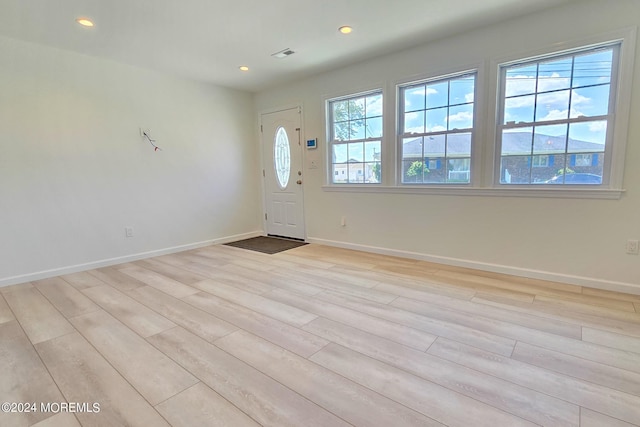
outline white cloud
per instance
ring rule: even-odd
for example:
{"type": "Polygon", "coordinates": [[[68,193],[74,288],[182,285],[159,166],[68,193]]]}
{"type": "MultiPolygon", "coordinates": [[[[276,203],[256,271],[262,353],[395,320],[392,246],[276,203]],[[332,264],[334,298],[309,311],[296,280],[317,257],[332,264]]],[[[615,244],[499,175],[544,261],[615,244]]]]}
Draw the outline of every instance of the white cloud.
{"type": "Polygon", "coordinates": [[[430,95],[438,94],[438,91],[436,89],[429,87],[427,87],[426,92],[427,96],[430,95]]]}
{"type": "Polygon", "coordinates": [[[589,131],[594,132],[602,132],[606,131],[607,126],[607,122],[605,121],[601,121],[597,122],[593,122],[589,123],[589,131]]]}
{"type": "MultiPolygon", "coordinates": [[[[514,76],[509,76],[506,89],[507,96],[529,94],[536,91],[536,78],[526,75],[518,75],[514,76]]],[[[569,77],[562,77],[557,73],[552,73],[549,75],[541,75],[538,82],[537,92],[544,92],[556,90],[567,89],[572,85],[569,77]]]]}
{"type": "Polygon", "coordinates": [[[428,132],[439,132],[448,130],[446,128],[446,127],[439,125],[437,125],[427,129],[428,132]]]}
{"type": "MultiPolygon", "coordinates": [[[[541,121],[556,120],[566,120],[568,116],[568,109],[561,110],[555,109],[549,111],[547,115],[541,119],[541,121]]],[[[585,114],[578,110],[572,108],[570,117],[574,118],[582,116],[585,114]]]]}
{"type": "Polygon", "coordinates": [[[557,73],[553,73],[547,76],[541,75],[538,84],[538,92],[548,91],[560,89],[565,89],[570,87],[570,78],[566,77],[562,77],[557,73]]]}
{"type": "Polygon", "coordinates": [[[415,126],[411,127],[407,127],[405,130],[406,133],[420,133],[424,132],[424,128],[421,126],[415,126]]]}
{"type": "Polygon", "coordinates": [[[533,93],[535,90],[535,78],[525,75],[517,75],[515,76],[509,76],[506,83],[506,96],[511,96],[520,95],[528,93],[533,93]]]}
{"type": "Polygon", "coordinates": [[[542,121],[567,119],[568,117],[568,111],[567,109],[563,110],[554,109],[554,110],[549,111],[547,115],[541,119],[542,121]]]}
{"type": "Polygon", "coordinates": [[[473,119],[473,114],[467,111],[463,111],[449,116],[448,118],[450,122],[465,122],[472,121],[473,119]]]}
{"type": "Polygon", "coordinates": [[[465,95],[465,101],[468,102],[473,102],[474,100],[474,94],[473,92],[465,95]]]}
{"type": "MultiPolygon", "coordinates": [[[[539,107],[546,107],[552,109],[556,108],[557,109],[567,106],[569,93],[566,91],[561,91],[559,92],[555,92],[538,95],[537,102],[539,107]]],[[[506,109],[528,107],[533,108],[534,96],[525,96],[507,99],[506,104],[506,109]]],[[[574,91],[571,98],[571,102],[572,106],[588,103],[592,100],[591,99],[582,95],[581,95],[574,91]]]]}

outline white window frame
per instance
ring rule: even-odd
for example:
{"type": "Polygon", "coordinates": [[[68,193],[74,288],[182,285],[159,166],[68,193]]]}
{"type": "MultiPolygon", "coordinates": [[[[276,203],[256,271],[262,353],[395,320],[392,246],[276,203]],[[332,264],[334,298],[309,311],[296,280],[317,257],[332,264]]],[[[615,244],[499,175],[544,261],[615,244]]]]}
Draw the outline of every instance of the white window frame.
{"type": "MultiPolygon", "coordinates": [[[[540,184],[517,184],[505,183],[501,181],[502,140],[501,136],[504,129],[523,129],[554,125],[566,125],[597,121],[607,121],[606,137],[604,147],[604,155],[605,161],[603,167],[602,183],[597,186],[607,188],[609,183],[611,158],[613,146],[613,137],[615,118],[615,106],[617,95],[621,42],[617,41],[602,44],[592,45],[566,51],[555,52],[547,55],[533,57],[499,64],[499,90],[497,110],[498,116],[497,121],[495,157],[496,155],[495,182],[502,186],[540,186],[540,184]],[[568,58],[597,51],[603,49],[611,49],[612,53],[611,76],[609,82],[609,93],[607,114],[597,116],[570,118],[555,120],[538,120],[534,117],[531,122],[523,122],[516,123],[504,121],[504,110],[506,94],[506,72],[511,68],[523,65],[534,65],[551,60],[568,58]]],[[[530,156],[531,168],[543,166],[534,164],[534,159],[539,158],[544,154],[534,153],[530,156]]],[[[537,87],[532,95],[544,96],[545,92],[537,93],[537,87]]],[[[539,105],[537,100],[534,104],[534,112],[539,105]]],[[[565,90],[572,92],[571,85],[565,90]]],[[[567,107],[572,108],[573,104],[567,107]]],[[[565,156],[569,154],[565,151],[565,156]]]]}
{"type": "MultiPolygon", "coordinates": [[[[333,187],[337,188],[344,187],[352,187],[361,188],[371,186],[380,186],[385,172],[383,167],[384,159],[384,155],[385,119],[385,92],[381,86],[377,88],[324,99],[326,133],[326,137],[327,183],[326,187],[333,187]],[[338,141],[333,138],[334,126],[334,122],[332,106],[334,102],[345,101],[370,96],[379,94],[382,98],[382,111],[381,115],[382,129],[380,138],[369,138],[350,140],[346,142],[338,141]],[[362,143],[373,142],[380,141],[380,158],[381,178],[379,182],[349,182],[345,183],[339,182],[334,182],[333,165],[332,159],[333,147],[335,143],[362,143]]],[[[348,171],[351,164],[361,164],[365,171],[367,162],[363,152],[363,163],[346,163],[348,171]]],[[[349,174],[346,175],[348,180],[349,174]]],[[[343,170],[342,175],[345,175],[343,170]]]]}
{"type": "MultiPolygon", "coordinates": [[[[457,67],[449,67],[426,74],[408,76],[377,84],[369,87],[383,87],[383,124],[382,155],[383,183],[376,185],[353,185],[341,184],[331,185],[330,176],[325,182],[330,183],[323,186],[323,191],[336,192],[415,194],[492,197],[604,199],[619,199],[625,191],[623,186],[624,168],[634,72],[634,62],[637,28],[630,27],[578,39],[546,44],[538,48],[511,52],[507,55],[487,57],[477,62],[457,67]],[[619,60],[617,86],[610,89],[616,93],[614,121],[608,126],[613,129],[613,135],[608,176],[608,185],[582,186],[504,185],[499,185],[500,151],[497,147],[496,131],[498,123],[499,64],[521,61],[525,58],[545,57],[554,53],[565,52],[616,42],[621,43],[619,60]],[[477,69],[474,123],[475,137],[472,147],[471,170],[471,184],[462,186],[452,185],[402,185],[399,166],[401,155],[401,148],[396,139],[400,132],[398,121],[399,102],[398,86],[423,79],[424,80],[465,70],[477,69]],[[395,122],[396,126],[393,144],[387,137],[395,122]],[[396,100],[386,94],[396,88],[396,100]]],[[[325,109],[328,97],[324,96],[323,101],[325,109]]],[[[328,126],[328,115],[324,122],[328,126]]],[[[329,165],[324,171],[331,170],[329,165]]]]}
{"type": "Polygon", "coordinates": [[[488,137],[495,141],[492,156],[487,165],[492,174],[492,190],[497,195],[505,195],[525,197],[592,198],[619,199],[624,192],[623,185],[624,165],[628,131],[636,37],[636,27],[619,30],[588,38],[555,44],[554,46],[536,51],[491,60],[491,74],[496,77],[488,89],[497,94],[493,105],[488,106],[495,111],[495,123],[493,128],[489,128],[488,137]],[[556,186],[551,188],[537,184],[528,184],[508,185],[500,184],[500,166],[501,148],[499,144],[499,128],[502,115],[501,82],[501,66],[537,60],[543,60],[564,54],[569,54],[594,48],[619,44],[618,62],[613,65],[610,96],[615,97],[609,113],[613,117],[608,123],[608,133],[612,133],[607,140],[608,145],[605,154],[605,164],[603,172],[603,185],[556,186]]]}
{"type": "MultiPolygon", "coordinates": [[[[425,187],[468,187],[473,185],[473,172],[475,163],[475,144],[478,120],[477,116],[479,69],[473,68],[461,71],[439,75],[427,78],[406,82],[396,85],[397,99],[395,111],[397,115],[397,134],[396,145],[397,147],[396,178],[398,186],[425,187]],[[412,86],[425,85],[443,82],[447,82],[468,75],[473,75],[474,81],[473,120],[471,128],[467,128],[460,130],[447,130],[439,132],[429,132],[425,129],[425,133],[410,133],[404,132],[403,126],[405,113],[404,108],[404,91],[412,86]],[[469,155],[471,174],[467,183],[452,182],[434,183],[417,183],[403,182],[403,139],[410,137],[421,137],[433,135],[450,135],[459,133],[471,133],[471,137],[470,156],[469,155]]],[[[441,165],[445,172],[448,168],[447,163],[451,158],[445,156],[442,160],[441,165]]],[[[447,107],[451,106],[448,102],[447,107]]]]}

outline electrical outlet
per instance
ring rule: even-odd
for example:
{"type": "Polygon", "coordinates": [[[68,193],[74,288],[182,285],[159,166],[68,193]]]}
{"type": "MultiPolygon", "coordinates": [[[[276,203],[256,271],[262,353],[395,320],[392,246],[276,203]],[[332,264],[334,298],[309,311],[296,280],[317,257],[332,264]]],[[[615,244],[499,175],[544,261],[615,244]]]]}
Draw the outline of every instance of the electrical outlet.
{"type": "Polygon", "coordinates": [[[134,236],[134,232],[133,227],[125,227],[125,236],[128,238],[130,238],[134,236]]]}
{"type": "Polygon", "coordinates": [[[639,241],[637,240],[631,240],[631,239],[627,241],[626,250],[627,254],[638,255],[639,253],[639,241]]]}

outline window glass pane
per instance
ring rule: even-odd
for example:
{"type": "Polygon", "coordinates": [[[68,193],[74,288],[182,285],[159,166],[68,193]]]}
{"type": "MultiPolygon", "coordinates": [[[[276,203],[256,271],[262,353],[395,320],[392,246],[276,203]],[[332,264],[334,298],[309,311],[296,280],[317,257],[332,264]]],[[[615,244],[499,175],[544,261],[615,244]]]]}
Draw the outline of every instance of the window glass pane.
{"type": "Polygon", "coordinates": [[[591,53],[576,56],[574,64],[573,87],[601,84],[610,82],[613,56],[613,49],[607,49],[591,53]]]}
{"type": "Polygon", "coordinates": [[[370,141],[365,143],[365,149],[364,160],[365,162],[380,161],[381,149],[381,141],[370,141]]]}
{"type": "Polygon", "coordinates": [[[355,120],[350,122],[350,140],[363,139],[365,138],[365,120],[359,119],[361,120],[355,120]]]}
{"type": "Polygon", "coordinates": [[[447,130],[447,112],[448,108],[446,107],[426,111],[426,132],[438,132],[447,130]]]}
{"type": "Polygon", "coordinates": [[[523,96],[512,98],[508,98],[505,100],[504,119],[504,124],[508,123],[533,122],[535,105],[535,95],[530,95],[528,96],[523,96]]]}
{"type": "Polygon", "coordinates": [[[356,143],[348,143],[348,162],[364,162],[363,143],[360,142],[356,143]]]}
{"type": "Polygon", "coordinates": [[[569,137],[568,152],[572,153],[581,152],[604,152],[606,137],[607,121],[603,120],[604,121],[599,121],[575,123],[570,124],[569,129],[569,137]]]}
{"type": "Polygon", "coordinates": [[[530,94],[535,93],[536,89],[537,66],[534,64],[523,66],[510,68],[506,71],[505,94],[506,98],[517,95],[530,94]]]}
{"type": "Polygon", "coordinates": [[[365,98],[357,98],[355,99],[348,100],[349,108],[349,119],[351,120],[363,118],[365,114],[365,98]]]}
{"type": "Polygon", "coordinates": [[[537,96],[536,121],[543,121],[568,119],[568,113],[570,90],[561,91],[541,94],[537,96]]]}
{"type": "Polygon", "coordinates": [[[467,129],[473,127],[473,104],[465,104],[451,107],[450,106],[449,113],[448,122],[449,126],[449,130],[454,129],[467,129]]]}
{"type": "Polygon", "coordinates": [[[446,169],[444,165],[445,158],[430,158],[424,162],[424,183],[444,183],[446,180],[446,169]]]}
{"type": "Polygon", "coordinates": [[[563,59],[541,62],[539,66],[538,77],[538,83],[537,92],[544,92],[570,88],[571,84],[572,58],[573,57],[563,58],[563,59]]]}
{"type": "Polygon", "coordinates": [[[448,81],[439,83],[427,84],[426,89],[426,108],[434,108],[448,105],[448,81]]]}
{"type": "Polygon", "coordinates": [[[414,137],[410,138],[404,138],[402,150],[403,160],[408,161],[418,160],[423,158],[423,137],[414,137]]]}
{"type": "Polygon", "coordinates": [[[364,163],[349,163],[349,183],[365,183],[364,167],[364,163]]]}
{"type": "Polygon", "coordinates": [[[557,153],[564,154],[567,142],[567,124],[561,124],[559,125],[537,126],[536,125],[535,130],[533,150],[533,154],[542,154],[557,153]]]}
{"type": "Polygon", "coordinates": [[[332,163],[343,163],[347,162],[348,156],[347,148],[347,144],[333,144],[332,147],[333,148],[332,163]]]}
{"type": "Polygon", "coordinates": [[[338,122],[345,121],[349,119],[348,106],[348,101],[336,101],[332,102],[333,110],[333,121],[338,122]]]}
{"type": "Polygon", "coordinates": [[[556,176],[555,157],[552,155],[538,155],[531,158],[532,165],[531,174],[531,184],[548,184],[548,181],[552,179],[556,176]]]}
{"type": "Polygon", "coordinates": [[[403,160],[403,183],[424,183],[425,168],[424,159],[419,159],[417,160],[403,160]]]}
{"type": "Polygon", "coordinates": [[[373,118],[367,118],[365,122],[366,128],[366,138],[380,138],[382,135],[382,117],[377,117],[373,118]]]}
{"type": "Polygon", "coordinates": [[[368,163],[365,163],[365,182],[370,183],[377,183],[381,182],[381,166],[380,162],[372,162],[368,163]]]}
{"type": "Polygon", "coordinates": [[[347,166],[349,166],[345,163],[341,163],[343,164],[334,164],[333,167],[333,175],[332,173],[334,183],[347,183],[348,176],[346,172],[347,170],[347,166]]]}
{"type": "Polygon", "coordinates": [[[502,134],[501,153],[502,156],[527,154],[531,153],[533,137],[533,128],[528,127],[514,130],[505,129],[502,134]]]}
{"type": "Polygon", "coordinates": [[[424,133],[425,131],[424,123],[425,117],[425,111],[418,111],[416,112],[406,113],[404,116],[405,123],[404,124],[404,133],[424,133]]]}
{"type": "Polygon", "coordinates": [[[452,158],[467,157],[471,157],[471,133],[462,133],[458,134],[451,134],[447,136],[447,157],[452,158]]]}
{"type": "Polygon", "coordinates": [[[382,116],[382,94],[377,94],[375,95],[371,95],[366,97],[366,117],[382,116]]]}
{"type": "Polygon", "coordinates": [[[608,114],[609,108],[609,97],[610,85],[602,85],[575,89],[572,91],[571,102],[571,118],[574,118],[582,116],[596,116],[608,114]]]}
{"type": "Polygon", "coordinates": [[[447,165],[447,182],[452,183],[470,183],[470,158],[453,158],[448,160],[447,165]]]}
{"type": "Polygon", "coordinates": [[[445,147],[446,137],[445,133],[440,135],[433,135],[424,137],[424,157],[429,158],[445,157],[445,147]]]}
{"type": "Polygon", "coordinates": [[[404,111],[407,112],[425,109],[425,98],[426,100],[425,91],[425,85],[420,86],[404,88],[404,111]]]}
{"type": "Polygon", "coordinates": [[[344,141],[349,140],[349,134],[350,122],[346,121],[347,122],[336,122],[334,125],[333,134],[333,138],[338,141],[344,141]]]}
{"type": "Polygon", "coordinates": [[[475,76],[467,76],[465,77],[458,78],[450,81],[450,104],[454,104],[469,103],[474,101],[474,96],[475,76]]]}
{"type": "Polygon", "coordinates": [[[503,156],[501,159],[501,173],[500,182],[504,184],[529,184],[531,176],[531,156],[503,156]]]}

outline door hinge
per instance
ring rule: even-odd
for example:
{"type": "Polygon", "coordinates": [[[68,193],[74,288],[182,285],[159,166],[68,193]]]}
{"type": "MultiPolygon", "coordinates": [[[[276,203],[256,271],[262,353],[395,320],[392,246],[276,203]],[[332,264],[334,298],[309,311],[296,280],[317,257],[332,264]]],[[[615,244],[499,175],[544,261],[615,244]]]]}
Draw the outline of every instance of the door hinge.
{"type": "Polygon", "coordinates": [[[260,131],[262,134],[263,130],[263,125],[260,125],[260,131]]]}
{"type": "Polygon", "coordinates": [[[263,177],[266,177],[265,170],[264,168],[262,172],[263,172],[263,177]]]}
{"type": "Polygon", "coordinates": [[[265,213],[265,220],[266,222],[268,215],[267,217],[267,213],[265,213]]]}

